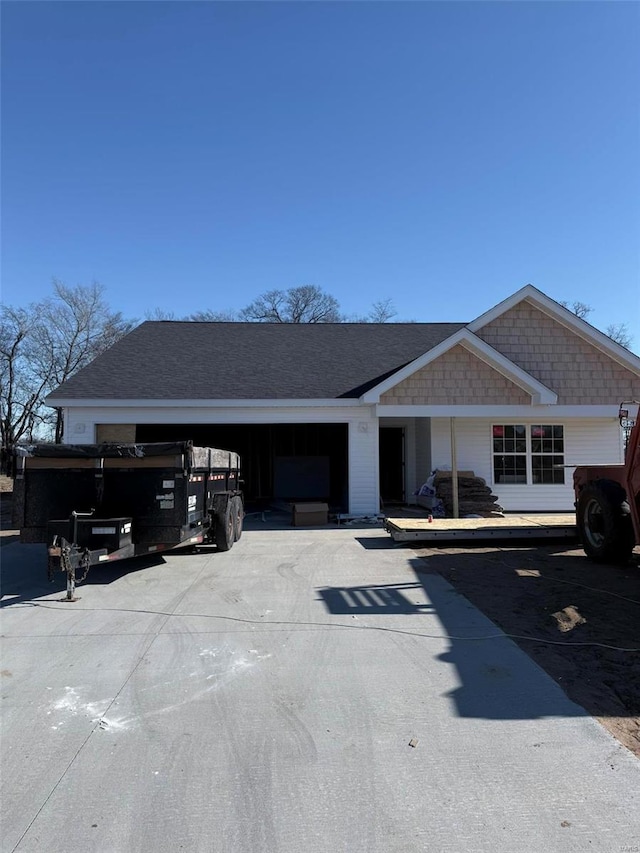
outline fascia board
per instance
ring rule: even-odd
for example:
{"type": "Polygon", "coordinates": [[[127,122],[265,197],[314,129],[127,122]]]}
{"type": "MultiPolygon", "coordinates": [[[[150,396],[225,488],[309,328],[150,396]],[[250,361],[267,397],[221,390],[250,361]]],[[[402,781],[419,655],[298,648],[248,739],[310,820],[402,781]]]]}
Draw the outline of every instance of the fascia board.
{"type": "Polygon", "coordinates": [[[533,286],[529,284],[519,290],[514,294],[468,324],[467,328],[474,333],[500,316],[525,299],[532,303],[546,314],[594,345],[615,360],[622,366],[640,375],[640,358],[625,348],[615,342],[605,334],[533,286]]]}
{"type": "Polygon", "coordinates": [[[481,360],[531,395],[534,403],[554,404],[557,400],[557,395],[521,368],[478,337],[465,327],[454,334],[364,394],[360,399],[365,403],[378,403],[382,394],[413,374],[418,370],[428,365],[457,345],[462,345],[481,360]]]}
{"type": "Polygon", "coordinates": [[[183,399],[95,398],[56,398],[54,394],[45,398],[45,403],[50,406],[68,408],[154,408],[158,407],[165,408],[270,408],[297,407],[301,408],[320,407],[357,407],[363,404],[359,398],[299,399],[256,399],[252,400],[244,399],[183,399]]]}
{"type": "Polygon", "coordinates": [[[486,418],[505,417],[513,420],[521,418],[538,419],[543,422],[565,418],[606,418],[618,421],[618,405],[530,405],[405,405],[391,405],[377,404],[375,413],[379,418],[392,417],[410,417],[433,418],[447,417],[486,418]]]}

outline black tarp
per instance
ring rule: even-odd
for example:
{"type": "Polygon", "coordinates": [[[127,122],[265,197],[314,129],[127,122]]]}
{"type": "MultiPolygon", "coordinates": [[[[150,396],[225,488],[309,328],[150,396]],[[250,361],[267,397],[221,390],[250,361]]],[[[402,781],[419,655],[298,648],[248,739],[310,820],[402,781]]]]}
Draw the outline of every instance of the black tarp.
{"type": "Polygon", "coordinates": [[[75,460],[80,459],[97,459],[101,458],[112,459],[139,459],[153,457],[162,457],[186,454],[187,464],[190,469],[203,470],[221,469],[226,470],[239,468],[240,462],[238,453],[206,447],[194,447],[191,442],[172,442],[136,443],[105,443],[93,445],[41,444],[16,445],[14,451],[17,457],[32,457],[75,460]]]}

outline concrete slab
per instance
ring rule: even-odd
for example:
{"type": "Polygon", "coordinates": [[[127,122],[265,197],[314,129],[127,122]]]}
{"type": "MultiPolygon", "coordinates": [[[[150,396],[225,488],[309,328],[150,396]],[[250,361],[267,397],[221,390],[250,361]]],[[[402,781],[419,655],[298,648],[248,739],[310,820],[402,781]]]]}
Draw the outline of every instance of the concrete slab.
{"type": "Polygon", "coordinates": [[[55,592],[41,583],[44,555],[32,546],[9,545],[3,549],[2,690],[4,729],[2,748],[3,851],[109,851],[224,851],[228,853],[323,851],[480,851],[526,853],[542,850],[619,850],[640,845],[640,763],[559,689],[530,659],[440,577],[416,573],[417,557],[408,549],[395,547],[383,530],[255,530],[227,553],[172,554],[148,563],[121,565],[92,573],[76,604],[61,604],[62,575],[55,592]]]}

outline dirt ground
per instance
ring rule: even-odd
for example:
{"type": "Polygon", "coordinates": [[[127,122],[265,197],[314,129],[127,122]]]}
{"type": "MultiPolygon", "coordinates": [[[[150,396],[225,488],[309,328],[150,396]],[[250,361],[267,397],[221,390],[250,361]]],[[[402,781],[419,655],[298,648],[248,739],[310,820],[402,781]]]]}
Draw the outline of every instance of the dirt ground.
{"type": "Polygon", "coordinates": [[[625,567],[593,564],[576,545],[538,545],[465,548],[414,549],[424,560],[424,571],[438,573],[504,631],[541,667],[561,686],[567,696],[591,714],[630,750],[640,757],[640,549],[636,548],[631,562],[625,567]],[[531,637],[545,642],[526,639],[531,637]]]}

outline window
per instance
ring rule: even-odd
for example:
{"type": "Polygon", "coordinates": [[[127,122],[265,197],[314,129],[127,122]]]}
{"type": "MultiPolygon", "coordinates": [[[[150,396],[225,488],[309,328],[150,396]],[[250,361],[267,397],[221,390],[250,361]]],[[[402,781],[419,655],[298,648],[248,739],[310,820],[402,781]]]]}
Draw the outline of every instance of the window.
{"type": "Polygon", "coordinates": [[[564,468],[559,466],[564,466],[564,438],[562,425],[531,425],[531,448],[532,482],[547,484],[564,484],[564,468]]]}
{"type": "Polygon", "coordinates": [[[562,425],[519,425],[503,424],[492,426],[492,446],[494,484],[564,484],[564,429],[562,425]]]}
{"type": "Polygon", "coordinates": [[[504,484],[527,483],[526,463],[527,459],[526,449],[526,429],[524,425],[493,425],[493,454],[494,482],[504,484]]]}

